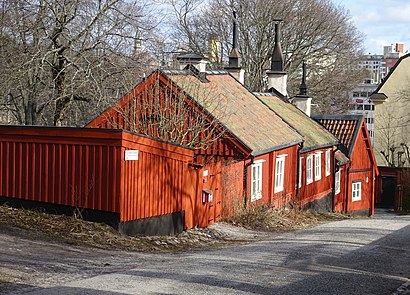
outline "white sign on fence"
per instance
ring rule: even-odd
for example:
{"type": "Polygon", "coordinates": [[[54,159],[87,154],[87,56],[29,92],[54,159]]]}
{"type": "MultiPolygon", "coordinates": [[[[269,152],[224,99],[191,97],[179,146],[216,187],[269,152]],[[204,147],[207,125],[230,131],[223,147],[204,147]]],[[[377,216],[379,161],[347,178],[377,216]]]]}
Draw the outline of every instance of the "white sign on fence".
{"type": "Polygon", "coordinates": [[[138,160],[139,152],[139,150],[125,150],[125,159],[126,161],[131,160],[131,161],[134,160],[138,160]]]}

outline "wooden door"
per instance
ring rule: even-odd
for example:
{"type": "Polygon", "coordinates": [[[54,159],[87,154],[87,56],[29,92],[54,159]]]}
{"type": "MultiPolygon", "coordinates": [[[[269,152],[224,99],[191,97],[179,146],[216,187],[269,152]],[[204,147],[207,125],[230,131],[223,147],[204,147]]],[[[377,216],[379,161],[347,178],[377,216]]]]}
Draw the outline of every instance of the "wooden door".
{"type": "Polygon", "coordinates": [[[221,163],[217,163],[211,166],[207,166],[205,171],[207,175],[203,177],[205,180],[203,193],[208,195],[208,199],[205,198],[204,204],[206,207],[205,211],[207,215],[208,220],[208,224],[212,224],[212,223],[220,221],[222,212],[222,200],[221,177],[221,163]]]}

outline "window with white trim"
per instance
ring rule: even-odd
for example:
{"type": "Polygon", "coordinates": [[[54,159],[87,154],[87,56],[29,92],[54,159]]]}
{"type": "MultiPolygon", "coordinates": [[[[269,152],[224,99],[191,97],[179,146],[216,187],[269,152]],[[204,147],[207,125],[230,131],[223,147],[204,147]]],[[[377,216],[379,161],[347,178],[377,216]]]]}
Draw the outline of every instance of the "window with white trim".
{"type": "Polygon", "coordinates": [[[321,153],[316,153],[315,156],[315,181],[317,181],[321,179],[321,153]]]}
{"type": "Polygon", "coordinates": [[[285,159],[285,155],[281,155],[276,158],[275,179],[275,186],[274,191],[275,193],[283,191],[284,187],[284,175],[285,159]]]}
{"type": "Polygon", "coordinates": [[[336,172],[335,175],[335,194],[339,194],[340,192],[340,170],[336,172]]]}
{"type": "Polygon", "coordinates": [[[331,153],[330,155],[330,149],[328,149],[328,151],[327,149],[325,153],[326,163],[325,170],[326,176],[329,176],[330,174],[330,169],[331,171],[330,166],[331,162],[330,157],[331,153]]]}
{"type": "Polygon", "coordinates": [[[352,202],[356,201],[360,201],[361,199],[361,181],[356,181],[352,183],[352,202]]]}
{"type": "Polygon", "coordinates": [[[262,162],[255,162],[251,167],[251,201],[255,201],[261,199],[262,197],[262,162]]]}
{"type": "Polygon", "coordinates": [[[298,185],[299,189],[302,185],[302,171],[303,173],[302,169],[303,165],[302,163],[303,157],[300,157],[299,160],[299,168],[298,183],[298,185]]]}
{"type": "Polygon", "coordinates": [[[312,167],[313,157],[312,155],[308,155],[306,159],[306,183],[309,184],[313,182],[312,167]]]}

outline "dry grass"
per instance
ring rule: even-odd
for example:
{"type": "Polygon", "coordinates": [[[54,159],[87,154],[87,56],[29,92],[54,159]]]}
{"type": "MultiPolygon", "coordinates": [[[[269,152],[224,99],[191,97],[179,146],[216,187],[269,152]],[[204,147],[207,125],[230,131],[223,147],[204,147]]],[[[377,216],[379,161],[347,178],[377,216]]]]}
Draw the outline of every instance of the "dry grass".
{"type": "MultiPolygon", "coordinates": [[[[209,228],[197,228],[185,231],[177,236],[129,236],[121,234],[109,226],[101,223],[89,222],[77,218],[60,215],[52,215],[37,211],[0,206],[0,228],[2,232],[18,235],[23,235],[30,238],[53,241],[105,249],[148,252],[153,251],[178,251],[190,249],[216,247],[234,243],[247,241],[242,238],[230,236],[230,233],[209,228]]],[[[318,214],[296,210],[280,210],[258,206],[254,206],[249,208],[236,210],[236,215],[225,220],[228,223],[250,229],[268,231],[286,231],[304,228],[316,225],[326,221],[349,218],[339,214],[318,214]]]]}
{"type": "Polygon", "coordinates": [[[31,210],[23,209],[17,209],[5,206],[0,206],[0,228],[8,233],[29,235],[33,238],[47,240],[62,242],[76,245],[89,246],[104,249],[110,249],[147,252],[148,251],[177,251],[213,245],[219,245],[226,244],[229,238],[220,233],[214,231],[210,229],[194,229],[186,231],[176,236],[136,236],[134,237],[121,234],[106,224],[90,222],[62,215],[53,215],[31,210]]]}
{"type": "Polygon", "coordinates": [[[234,215],[224,220],[227,222],[236,225],[244,227],[248,229],[279,232],[305,228],[320,224],[324,222],[346,219],[351,217],[342,214],[332,213],[323,213],[319,214],[311,211],[306,211],[294,208],[290,209],[278,209],[270,207],[256,205],[245,208],[241,207],[236,208],[234,215]]]}

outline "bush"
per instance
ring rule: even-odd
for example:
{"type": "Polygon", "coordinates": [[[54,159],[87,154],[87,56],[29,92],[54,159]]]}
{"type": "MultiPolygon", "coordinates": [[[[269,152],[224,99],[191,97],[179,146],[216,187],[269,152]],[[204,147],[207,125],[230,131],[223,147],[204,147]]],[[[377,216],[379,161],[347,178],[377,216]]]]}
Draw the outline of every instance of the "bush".
{"type": "Polygon", "coordinates": [[[280,209],[258,204],[246,207],[240,206],[236,206],[234,214],[224,219],[225,222],[244,227],[249,229],[269,231],[283,231],[302,228],[315,225],[324,221],[329,220],[340,219],[342,216],[336,216],[333,214],[318,214],[311,211],[307,211],[299,209],[298,206],[290,206],[287,208],[280,209]]]}

